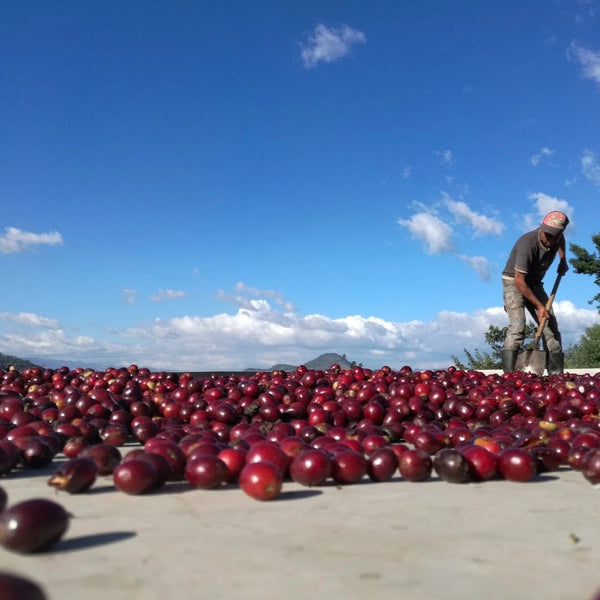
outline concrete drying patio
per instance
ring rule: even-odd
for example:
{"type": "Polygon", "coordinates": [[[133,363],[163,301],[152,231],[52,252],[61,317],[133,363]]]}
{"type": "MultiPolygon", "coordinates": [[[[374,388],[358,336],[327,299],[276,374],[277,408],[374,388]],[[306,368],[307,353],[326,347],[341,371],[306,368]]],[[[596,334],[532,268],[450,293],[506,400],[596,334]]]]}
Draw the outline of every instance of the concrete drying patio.
{"type": "Polygon", "coordinates": [[[410,483],[398,478],[386,483],[364,483],[342,487],[330,485],[313,490],[285,482],[281,497],[271,502],[254,501],[235,486],[212,491],[193,490],[185,483],[171,483],[156,493],[133,497],[114,490],[111,477],[100,478],[89,492],[75,496],[53,490],[46,483],[49,470],[11,475],[1,481],[12,503],[34,497],[47,497],[59,502],[74,515],[68,532],[54,549],[43,554],[19,555],[0,548],[0,567],[32,578],[44,586],[49,599],[84,598],[89,600],[238,599],[394,599],[411,600],[484,598],[494,600],[543,598],[547,600],[589,599],[600,587],[600,491],[587,482],[580,473],[566,470],[542,476],[527,484],[502,481],[457,485],[434,478],[422,483],[410,483]]]}
{"type": "Polygon", "coordinates": [[[600,491],[586,481],[581,473],[566,469],[540,476],[530,483],[514,483],[502,480],[462,485],[446,483],[433,476],[428,482],[410,483],[397,476],[387,483],[368,482],[342,487],[333,484],[311,490],[287,481],[279,498],[269,502],[256,502],[235,485],[212,491],[193,490],[187,483],[170,483],[155,493],[133,497],[114,490],[111,477],[100,477],[90,492],[74,495],[57,491],[46,484],[53,468],[13,472],[0,480],[12,503],[40,496],[60,502],[73,516],[67,535],[49,552],[23,556],[0,548],[0,567],[34,579],[44,587],[49,600],[75,599],[98,600],[268,600],[295,599],[460,600],[484,598],[488,600],[589,600],[600,590],[600,491]]]}

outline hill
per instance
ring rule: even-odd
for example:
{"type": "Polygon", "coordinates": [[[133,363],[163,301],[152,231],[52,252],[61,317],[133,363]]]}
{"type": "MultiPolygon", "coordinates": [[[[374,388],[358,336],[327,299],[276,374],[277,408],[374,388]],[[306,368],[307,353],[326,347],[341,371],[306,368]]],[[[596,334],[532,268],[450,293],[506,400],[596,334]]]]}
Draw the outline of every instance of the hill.
{"type": "MultiPolygon", "coordinates": [[[[330,368],[334,364],[339,364],[342,369],[349,369],[357,364],[349,361],[346,356],[335,353],[324,353],[316,358],[303,364],[308,368],[312,370],[325,370],[330,368]]],[[[275,370],[279,370],[292,371],[296,369],[298,365],[280,364],[276,364],[269,369],[270,371],[275,370]]]]}
{"type": "Polygon", "coordinates": [[[19,371],[29,368],[39,366],[26,359],[24,359],[10,355],[7,355],[0,353],[0,369],[5,370],[12,366],[19,371]]]}

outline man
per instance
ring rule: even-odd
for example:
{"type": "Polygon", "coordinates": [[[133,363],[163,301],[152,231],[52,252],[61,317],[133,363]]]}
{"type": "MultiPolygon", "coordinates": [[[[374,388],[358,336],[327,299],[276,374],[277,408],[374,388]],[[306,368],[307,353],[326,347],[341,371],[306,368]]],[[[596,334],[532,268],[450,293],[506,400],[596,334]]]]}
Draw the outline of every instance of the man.
{"type": "Polygon", "coordinates": [[[529,312],[537,323],[546,318],[546,323],[542,333],[543,344],[547,354],[547,369],[549,374],[564,372],[564,355],[562,351],[561,337],[553,311],[545,309],[548,298],[543,285],[544,276],[558,254],[560,260],[557,270],[558,274],[565,274],[568,270],[565,252],[565,239],[563,233],[569,222],[568,218],[563,212],[553,211],[546,215],[538,228],[523,235],[518,239],[511,251],[502,275],[504,307],[509,319],[509,323],[502,354],[503,369],[505,373],[514,371],[517,358],[524,342],[526,322],[525,309],[529,312]]]}

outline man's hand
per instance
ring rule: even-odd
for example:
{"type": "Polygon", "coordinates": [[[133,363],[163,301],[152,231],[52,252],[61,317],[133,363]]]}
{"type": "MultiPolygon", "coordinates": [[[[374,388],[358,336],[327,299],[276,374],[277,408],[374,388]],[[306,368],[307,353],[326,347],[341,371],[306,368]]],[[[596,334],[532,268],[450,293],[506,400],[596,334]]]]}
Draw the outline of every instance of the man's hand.
{"type": "Polygon", "coordinates": [[[550,318],[550,314],[546,307],[542,305],[536,309],[536,311],[538,318],[538,323],[540,323],[544,318],[546,321],[550,318]]]}
{"type": "Polygon", "coordinates": [[[566,274],[569,269],[568,263],[566,259],[567,258],[561,258],[557,268],[557,273],[562,276],[566,274]]]}

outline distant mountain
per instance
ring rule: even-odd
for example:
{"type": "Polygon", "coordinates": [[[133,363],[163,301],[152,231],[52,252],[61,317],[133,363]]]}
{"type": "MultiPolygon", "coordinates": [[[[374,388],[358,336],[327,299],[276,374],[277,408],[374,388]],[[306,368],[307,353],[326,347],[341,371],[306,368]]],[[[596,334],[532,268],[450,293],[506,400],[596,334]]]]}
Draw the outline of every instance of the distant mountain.
{"type": "MultiPolygon", "coordinates": [[[[310,361],[303,363],[306,367],[312,370],[325,370],[330,368],[334,364],[338,364],[343,369],[348,369],[357,364],[349,361],[346,356],[335,353],[325,353],[310,361]]],[[[277,364],[268,369],[269,371],[277,370],[294,371],[299,365],[282,364],[277,364]]],[[[256,371],[256,369],[247,369],[249,370],[256,371]]]]}
{"type": "Polygon", "coordinates": [[[56,359],[40,356],[31,355],[26,359],[18,359],[27,362],[31,362],[35,365],[47,369],[55,370],[65,366],[70,368],[81,367],[99,371],[103,371],[106,367],[96,363],[86,364],[79,364],[76,360],[62,359],[56,359]]]}
{"type": "MultiPolygon", "coordinates": [[[[325,353],[312,360],[296,365],[281,363],[274,365],[268,369],[260,368],[247,368],[243,372],[254,372],[279,370],[290,371],[294,371],[301,364],[312,370],[325,370],[330,368],[333,364],[337,364],[343,369],[349,369],[358,364],[348,360],[346,355],[341,355],[337,353],[325,353]]],[[[65,365],[69,366],[68,362],[52,359],[37,357],[31,357],[35,362],[30,360],[0,353],[0,369],[5,369],[13,365],[17,370],[21,371],[26,368],[37,366],[50,369],[57,369],[65,365]]],[[[104,367],[100,367],[95,365],[81,365],[96,370],[104,370],[104,367]]]]}
{"type": "Polygon", "coordinates": [[[0,353],[0,369],[6,370],[8,368],[12,366],[19,371],[29,368],[39,366],[30,361],[29,360],[10,355],[7,355],[0,353]]]}

